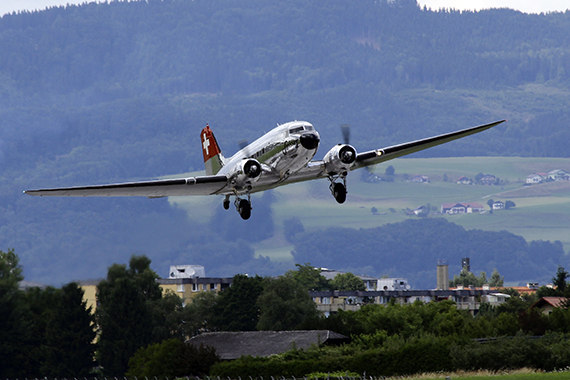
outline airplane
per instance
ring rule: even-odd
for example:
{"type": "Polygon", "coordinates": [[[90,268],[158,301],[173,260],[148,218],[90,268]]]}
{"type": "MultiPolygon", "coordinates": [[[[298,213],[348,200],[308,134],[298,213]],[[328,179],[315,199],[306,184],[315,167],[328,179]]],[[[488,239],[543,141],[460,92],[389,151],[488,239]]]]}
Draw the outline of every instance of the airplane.
{"type": "Polygon", "coordinates": [[[247,220],[251,215],[251,194],[262,191],[297,182],[328,177],[330,190],[337,203],[344,203],[347,195],[346,177],[350,171],[380,163],[487,130],[507,120],[501,120],[495,122],[422,139],[359,153],[349,142],[349,129],[343,129],[344,143],[337,144],[327,152],[322,160],[313,160],[320,143],[320,135],[311,123],[304,121],[294,121],[281,124],[240,150],[228,159],[224,157],[209,125],[203,128],[200,135],[206,175],[201,176],[87,186],[27,190],[23,193],[36,196],[75,196],[79,197],[96,196],[142,196],[150,198],[195,195],[224,195],[223,207],[229,210],[231,197],[235,197],[234,202],[235,207],[242,219],[247,220]]]}

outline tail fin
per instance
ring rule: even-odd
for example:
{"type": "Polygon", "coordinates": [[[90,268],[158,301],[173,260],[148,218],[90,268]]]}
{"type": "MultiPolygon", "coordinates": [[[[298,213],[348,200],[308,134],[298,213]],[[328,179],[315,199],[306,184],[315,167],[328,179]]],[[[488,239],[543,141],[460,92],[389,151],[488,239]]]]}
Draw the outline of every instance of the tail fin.
{"type": "Polygon", "coordinates": [[[224,158],[217,142],[212,131],[208,125],[201,131],[201,136],[202,148],[205,166],[206,174],[209,175],[213,175],[217,174],[224,164],[224,158]]]}

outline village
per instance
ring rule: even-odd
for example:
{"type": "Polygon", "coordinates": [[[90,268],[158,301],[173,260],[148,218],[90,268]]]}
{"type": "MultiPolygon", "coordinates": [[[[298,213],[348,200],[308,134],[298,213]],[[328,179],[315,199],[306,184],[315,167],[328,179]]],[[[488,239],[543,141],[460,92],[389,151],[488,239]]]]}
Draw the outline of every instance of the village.
{"type": "MultiPolygon", "coordinates": [[[[445,215],[480,214],[502,210],[508,210],[517,206],[513,200],[498,200],[488,199],[485,205],[479,202],[473,201],[453,201],[442,203],[438,209],[440,214],[445,215]]],[[[530,186],[555,182],[570,181],[570,174],[561,169],[555,169],[548,172],[540,172],[529,174],[524,181],[523,186],[530,186]]],[[[495,175],[480,173],[473,178],[462,176],[454,182],[458,185],[471,185],[494,186],[504,185],[505,181],[495,175]]],[[[412,210],[412,209],[404,210],[406,214],[412,216],[426,216],[437,209],[435,208],[430,209],[429,205],[422,205],[412,210]]],[[[415,175],[408,178],[406,181],[412,183],[431,183],[430,177],[426,175],[415,175]]],[[[450,180],[445,176],[444,181],[450,180]]]]}

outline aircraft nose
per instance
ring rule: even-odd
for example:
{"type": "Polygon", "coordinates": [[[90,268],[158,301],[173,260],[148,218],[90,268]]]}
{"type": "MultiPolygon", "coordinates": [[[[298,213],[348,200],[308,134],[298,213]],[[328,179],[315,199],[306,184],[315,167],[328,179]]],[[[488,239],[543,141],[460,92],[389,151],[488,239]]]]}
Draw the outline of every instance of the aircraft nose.
{"type": "Polygon", "coordinates": [[[310,150],[315,149],[317,148],[320,141],[319,136],[315,133],[308,132],[310,133],[305,133],[300,136],[300,142],[302,146],[306,149],[310,150]]]}

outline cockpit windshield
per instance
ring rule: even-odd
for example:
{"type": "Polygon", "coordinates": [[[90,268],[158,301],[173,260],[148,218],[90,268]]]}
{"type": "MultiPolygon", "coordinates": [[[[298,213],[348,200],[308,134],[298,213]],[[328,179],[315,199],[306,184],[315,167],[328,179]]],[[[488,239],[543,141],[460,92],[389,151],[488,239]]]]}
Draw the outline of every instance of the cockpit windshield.
{"type": "Polygon", "coordinates": [[[304,126],[299,126],[293,127],[289,129],[289,134],[300,134],[304,131],[309,131],[313,130],[313,127],[310,125],[306,125],[304,126]]]}
{"type": "Polygon", "coordinates": [[[298,127],[294,127],[290,129],[289,130],[289,134],[298,134],[304,131],[304,126],[300,126],[298,127]]]}

